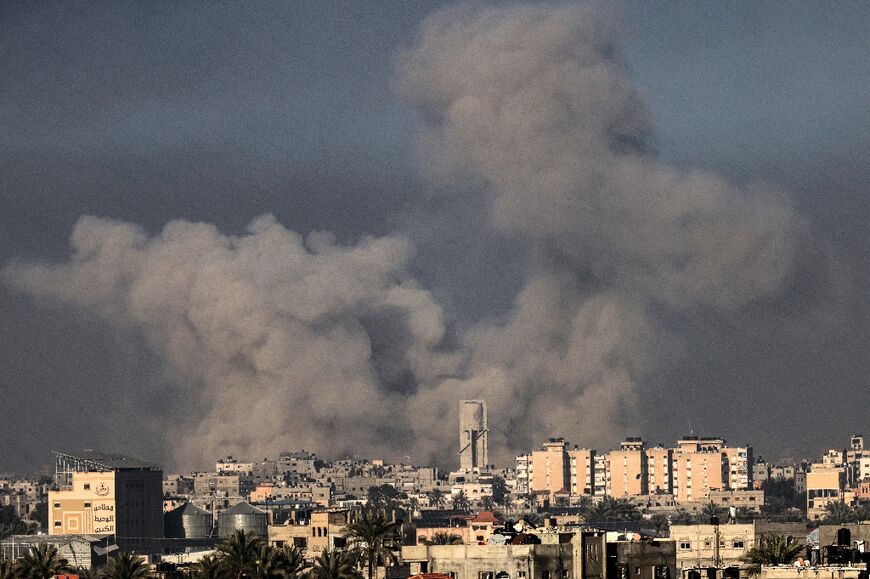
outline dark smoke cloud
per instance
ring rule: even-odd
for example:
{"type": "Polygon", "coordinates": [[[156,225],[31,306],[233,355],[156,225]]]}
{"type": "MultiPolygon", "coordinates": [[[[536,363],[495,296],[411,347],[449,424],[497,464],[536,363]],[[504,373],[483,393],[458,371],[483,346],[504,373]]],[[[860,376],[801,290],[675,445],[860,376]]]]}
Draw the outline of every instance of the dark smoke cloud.
{"type": "Polygon", "coordinates": [[[43,300],[95,312],[111,323],[140,332],[165,362],[180,388],[189,389],[189,422],[167,427],[177,461],[204,461],[226,452],[255,457],[300,444],[333,453],[413,450],[415,458],[453,463],[457,398],[486,397],[490,404],[493,454],[499,462],[557,433],[586,445],[605,447],[624,434],[628,422],[642,418],[637,405],[639,385],[679,351],[680,345],[655,312],[661,307],[680,316],[735,315],[761,300],[776,300],[791,290],[812,245],[806,226],[782,194],[760,187],[736,188],[711,173],[679,171],[659,163],[649,148],[650,114],[630,82],[622,55],[622,32],[608,13],[589,6],[459,7],[439,11],[426,20],[415,43],[397,57],[396,88],[425,120],[419,148],[424,175],[457,194],[456,205],[485,206],[488,238],[506,238],[529,254],[521,289],[506,315],[471,326],[454,347],[448,345],[441,306],[410,275],[411,234],[365,239],[352,246],[336,244],[326,233],[302,237],[266,217],[253,222],[245,235],[228,237],[211,225],[177,221],[152,238],[128,223],[83,217],[72,235],[72,260],[59,264],[13,263],[2,272],[5,283],[43,300]]]}

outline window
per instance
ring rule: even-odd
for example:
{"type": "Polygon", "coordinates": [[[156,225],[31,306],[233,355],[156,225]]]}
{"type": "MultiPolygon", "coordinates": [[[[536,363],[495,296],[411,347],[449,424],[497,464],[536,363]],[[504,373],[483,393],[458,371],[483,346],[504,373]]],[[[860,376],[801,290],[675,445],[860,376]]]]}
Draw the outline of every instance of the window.
{"type": "Polygon", "coordinates": [[[478,579],[493,579],[494,577],[494,572],[490,571],[482,571],[478,573],[478,579]]]}
{"type": "Polygon", "coordinates": [[[744,547],[744,541],[738,539],[733,541],[732,546],[735,549],[743,549],[744,547]]]}
{"type": "Polygon", "coordinates": [[[91,484],[89,483],[85,483],[84,486],[84,490],[89,491],[87,490],[91,490],[91,484]]]}
{"type": "Polygon", "coordinates": [[[521,570],[517,571],[517,578],[520,579],[524,578],[526,577],[526,573],[524,570],[521,570]]]}
{"type": "Polygon", "coordinates": [[[59,502],[54,502],[53,505],[54,508],[59,508],[61,507],[61,503],[59,502]]]}
{"type": "Polygon", "coordinates": [[[680,541],[679,546],[680,550],[690,550],[691,548],[691,543],[688,541],[680,541]]]}
{"type": "Polygon", "coordinates": [[[61,527],[62,525],[61,521],[55,521],[54,524],[55,527],[61,527]]]}
{"type": "Polygon", "coordinates": [[[91,502],[85,502],[84,504],[84,508],[91,508],[91,502]]]}
{"type": "Polygon", "coordinates": [[[712,546],[712,541],[709,539],[705,539],[704,542],[704,548],[707,549],[711,548],[712,546]]]}

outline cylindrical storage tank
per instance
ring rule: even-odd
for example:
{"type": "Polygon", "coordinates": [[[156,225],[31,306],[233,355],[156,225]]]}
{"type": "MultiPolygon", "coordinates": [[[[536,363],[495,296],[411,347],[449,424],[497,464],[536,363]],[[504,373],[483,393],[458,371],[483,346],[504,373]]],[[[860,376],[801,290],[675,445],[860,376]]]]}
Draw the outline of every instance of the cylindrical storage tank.
{"type": "Polygon", "coordinates": [[[206,538],[212,536],[213,530],[213,518],[212,514],[188,502],[188,503],[164,514],[164,532],[166,538],[206,538]]]}
{"type": "Polygon", "coordinates": [[[225,538],[230,536],[236,531],[241,530],[264,537],[268,536],[268,516],[266,512],[255,507],[245,502],[242,502],[220,513],[218,528],[220,537],[225,538]]]}

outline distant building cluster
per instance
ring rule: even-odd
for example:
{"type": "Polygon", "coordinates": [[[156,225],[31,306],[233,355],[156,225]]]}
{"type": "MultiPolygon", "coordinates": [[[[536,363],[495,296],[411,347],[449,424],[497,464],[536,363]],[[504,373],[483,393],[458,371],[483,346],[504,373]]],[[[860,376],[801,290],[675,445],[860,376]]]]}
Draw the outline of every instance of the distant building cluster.
{"type": "MultiPolygon", "coordinates": [[[[502,469],[489,464],[489,419],[485,400],[461,400],[459,406],[458,469],[443,474],[438,468],[356,457],[325,461],[310,450],[293,450],[259,460],[229,456],[217,459],[212,470],[166,474],[155,464],[123,455],[91,451],[56,451],[53,479],[0,478],[0,505],[6,518],[19,523],[0,527],[0,558],[17,559],[40,543],[51,543],[78,567],[99,567],[117,552],[132,551],[160,560],[193,561],[239,530],[263,537],[270,546],[299,548],[309,557],[349,546],[347,529],[364,509],[377,509],[401,525],[400,548],[404,571],[391,570],[388,579],[435,573],[453,579],[549,579],[559,568],[592,579],[592,568],[623,578],[668,579],[682,573],[686,579],[700,579],[700,570],[717,569],[708,579],[739,577],[748,552],[765,537],[797,538],[816,563],[841,561],[848,549],[861,554],[870,536],[870,456],[860,435],[851,436],[848,448],[828,450],[816,463],[772,464],[754,455],[752,446],[729,446],[723,438],[684,436],[672,446],[649,445],[640,437],[627,437],[617,448],[603,452],[573,445],[563,438],[551,438],[502,469]],[[832,534],[831,528],[848,529],[854,541],[832,534]],[[582,562],[584,549],[605,559],[582,562]],[[814,538],[806,531],[822,522],[814,538]]],[[[792,579],[772,570],[769,579],[792,579]]]]}

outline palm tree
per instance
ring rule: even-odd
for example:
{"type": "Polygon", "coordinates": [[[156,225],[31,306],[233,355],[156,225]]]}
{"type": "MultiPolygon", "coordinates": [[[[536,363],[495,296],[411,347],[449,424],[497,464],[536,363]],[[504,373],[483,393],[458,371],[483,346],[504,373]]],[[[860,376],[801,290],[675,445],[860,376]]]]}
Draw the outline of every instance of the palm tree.
{"type": "Polygon", "coordinates": [[[0,579],[15,579],[17,576],[17,570],[15,566],[11,560],[0,559],[0,579]]]}
{"type": "Polygon", "coordinates": [[[452,499],[452,505],[453,509],[463,512],[469,512],[471,506],[467,496],[463,490],[460,490],[452,499]]]}
{"type": "Polygon", "coordinates": [[[285,546],[279,550],[284,568],[287,577],[295,578],[301,575],[308,567],[308,563],[305,559],[303,551],[295,546],[285,546]]]}
{"type": "Polygon", "coordinates": [[[56,547],[47,543],[44,543],[30,549],[26,555],[20,560],[17,566],[20,575],[29,579],[50,579],[56,575],[65,573],[71,569],[67,560],[59,555],[56,547]]]}
{"type": "Polygon", "coordinates": [[[212,555],[204,556],[194,567],[193,577],[196,579],[222,579],[222,567],[220,558],[212,555]]]}
{"type": "Polygon", "coordinates": [[[786,565],[792,563],[805,547],[791,536],[785,537],[777,535],[762,536],[757,544],[746,554],[745,561],[749,563],[750,574],[755,575],[760,573],[762,565],[786,565]]]}
{"type": "Polygon", "coordinates": [[[635,521],[641,519],[641,514],[635,505],[626,499],[618,499],[607,497],[590,509],[586,517],[586,521],[599,523],[608,522],[614,522],[635,521]]]}
{"type": "Polygon", "coordinates": [[[695,520],[691,513],[686,510],[682,508],[677,510],[674,514],[670,516],[670,525],[690,525],[695,523],[695,520]]]}
{"type": "Polygon", "coordinates": [[[103,579],[146,579],[151,577],[150,569],[143,558],[134,554],[127,552],[123,552],[117,556],[110,558],[102,573],[103,579]]]}
{"type": "Polygon", "coordinates": [[[264,541],[260,536],[242,530],[238,530],[221,544],[218,548],[221,569],[224,575],[238,579],[245,577],[254,577],[257,573],[257,566],[264,541]]]}
{"type": "Polygon", "coordinates": [[[295,579],[307,566],[301,551],[295,547],[289,547],[275,548],[264,544],[260,549],[255,576],[259,579],[295,579]]]}
{"type": "Polygon", "coordinates": [[[364,579],[356,568],[354,559],[347,553],[335,550],[326,549],[319,556],[315,558],[311,567],[307,573],[308,579],[364,579]]]}
{"type": "Polygon", "coordinates": [[[346,527],[345,534],[350,544],[360,552],[368,567],[368,578],[373,579],[375,567],[380,559],[384,565],[395,560],[395,556],[386,544],[387,540],[393,536],[398,524],[387,519],[383,512],[367,509],[354,521],[346,527]]]}
{"type": "Polygon", "coordinates": [[[427,493],[429,500],[430,505],[434,506],[435,508],[439,508],[443,506],[445,502],[444,494],[441,490],[437,488],[427,493]]]}
{"type": "Polygon", "coordinates": [[[825,507],[826,516],[825,517],[824,522],[830,524],[841,524],[849,522],[851,518],[851,514],[850,509],[842,499],[840,501],[828,503],[825,507]]]}
{"type": "Polygon", "coordinates": [[[669,528],[669,522],[668,517],[660,513],[657,513],[650,517],[649,522],[654,528],[656,537],[663,537],[667,536],[667,532],[669,528]]]}
{"type": "Polygon", "coordinates": [[[870,501],[865,501],[861,502],[853,508],[853,518],[855,522],[859,522],[870,521],[870,501]]]}
{"type": "Polygon", "coordinates": [[[493,511],[495,504],[491,496],[484,496],[481,502],[481,506],[482,510],[487,511],[493,511]]]}
{"type": "Polygon", "coordinates": [[[440,532],[436,532],[431,537],[422,539],[422,543],[425,545],[459,545],[464,543],[462,537],[454,533],[440,532]]]}
{"type": "Polygon", "coordinates": [[[712,517],[718,517],[720,520],[725,518],[729,514],[727,509],[718,506],[711,501],[703,506],[700,514],[702,518],[706,519],[708,521],[712,520],[712,517]]]}

